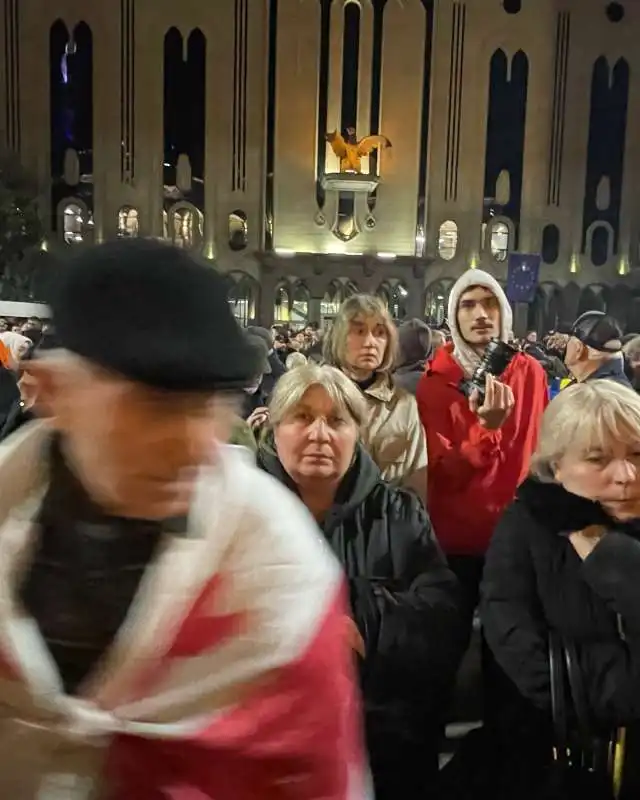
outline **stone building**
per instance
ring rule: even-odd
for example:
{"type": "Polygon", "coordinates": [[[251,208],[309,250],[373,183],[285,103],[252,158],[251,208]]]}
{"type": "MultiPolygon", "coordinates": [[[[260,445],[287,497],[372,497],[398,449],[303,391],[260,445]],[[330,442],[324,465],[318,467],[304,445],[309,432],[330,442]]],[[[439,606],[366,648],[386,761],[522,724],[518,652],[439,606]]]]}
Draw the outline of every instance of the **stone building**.
{"type": "Polygon", "coordinates": [[[586,0],[220,0],[214,2],[153,0],[1,0],[0,36],[5,66],[0,82],[0,145],[13,151],[41,184],[51,231],[42,248],[52,253],[117,236],[156,235],[193,249],[229,277],[230,300],[239,319],[319,321],[333,314],[342,298],[357,289],[381,293],[397,317],[409,314],[441,322],[451,282],[470,265],[488,269],[504,283],[509,252],[542,253],[540,286],[529,324],[546,330],[588,308],[609,308],[631,328],[640,329],[640,195],[635,184],[640,172],[640,2],[586,0]],[[379,132],[393,145],[362,156],[362,176],[345,175],[324,134],[353,127],[359,139],[379,132]]]}

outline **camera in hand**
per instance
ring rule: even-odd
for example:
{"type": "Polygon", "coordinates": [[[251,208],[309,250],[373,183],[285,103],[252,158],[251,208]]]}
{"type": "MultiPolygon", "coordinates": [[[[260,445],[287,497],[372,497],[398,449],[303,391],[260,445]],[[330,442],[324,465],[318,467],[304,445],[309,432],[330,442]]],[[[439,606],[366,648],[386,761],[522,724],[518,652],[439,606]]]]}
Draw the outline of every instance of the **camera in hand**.
{"type": "Polygon", "coordinates": [[[481,360],[470,379],[462,380],[459,385],[460,390],[468,397],[477,389],[481,402],[485,395],[486,379],[488,374],[497,377],[501,376],[519,350],[511,345],[498,339],[492,339],[487,346],[481,360]]]}

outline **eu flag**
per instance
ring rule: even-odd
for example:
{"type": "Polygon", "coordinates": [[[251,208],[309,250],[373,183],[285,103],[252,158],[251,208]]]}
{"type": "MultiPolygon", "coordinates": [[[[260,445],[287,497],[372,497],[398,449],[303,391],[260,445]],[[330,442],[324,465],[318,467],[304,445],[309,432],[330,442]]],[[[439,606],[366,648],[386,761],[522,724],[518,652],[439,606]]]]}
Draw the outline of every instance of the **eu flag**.
{"type": "Polygon", "coordinates": [[[536,254],[513,253],[509,254],[508,268],[507,287],[506,291],[508,299],[514,303],[529,303],[534,301],[537,287],[541,260],[541,256],[536,254]]]}

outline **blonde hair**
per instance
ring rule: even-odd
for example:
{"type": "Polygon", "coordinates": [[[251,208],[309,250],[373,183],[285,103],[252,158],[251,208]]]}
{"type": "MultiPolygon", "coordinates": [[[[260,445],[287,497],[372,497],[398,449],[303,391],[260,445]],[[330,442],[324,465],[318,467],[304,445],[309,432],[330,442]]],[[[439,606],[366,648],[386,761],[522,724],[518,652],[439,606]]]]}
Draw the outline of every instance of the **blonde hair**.
{"type": "Polygon", "coordinates": [[[640,398],[632,389],[610,380],[600,379],[570,386],[557,395],[544,413],[538,447],[531,461],[531,473],[543,481],[553,481],[557,464],[567,452],[582,454],[597,449],[607,452],[612,440],[623,441],[640,441],[640,398]]]}
{"type": "Polygon", "coordinates": [[[347,413],[353,420],[359,429],[365,421],[367,410],[366,403],[361,393],[351,380],[339,370],[331,366],[308,363],[284,374],[276,383],[269,405],[269,419],[270,427],[277,426],[302,400],[306,392],[313,386],[322,386],[338,409],[347,413]]]}
{"type": "Polygon", "coordinates": [[[307,364],[307,357],[303,354],[299,352],[291,352],[287,357],[285,363],[286,370],[288,371],[295,368],[298,368],[307,364]]]}
{"type": "Polygon", "coordinates": [[[379,319],[386,328],[388,340],[382,363],[376,372],[389,372],[394,369],[399,351],[397,329],[383,300],[375,295],[357,294],[350,297],[343,302],[324,341],[323,355],[326,363],[339,368],[347,366],[346,359],[347,339],[351,323],[359,317],[366,319],[374,318],[379,319]]]}
{"type": "Polygon", "coordinates": [[[630,362],[634,363],[640,361],[640,336],[636,336],[626,343],[623,348],[623,353],[626,355],[630,362]]]}

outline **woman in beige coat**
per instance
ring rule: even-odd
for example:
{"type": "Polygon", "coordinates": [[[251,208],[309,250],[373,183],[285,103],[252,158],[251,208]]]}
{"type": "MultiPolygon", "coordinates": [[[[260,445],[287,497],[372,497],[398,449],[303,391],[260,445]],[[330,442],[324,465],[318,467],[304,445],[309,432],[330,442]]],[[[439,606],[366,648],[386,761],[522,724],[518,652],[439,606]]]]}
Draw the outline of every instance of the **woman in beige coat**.
{"type": "Polygon", "coordinates": [[[396,362],[398,347],[398,332],[382,299],[369,295],[354,295],[344,302],[325,341],[324,354],[325,362],[338,368],[354,381],[362,391],[368,407],[367,420],[361,432],[363,442],[385,479],[411,487],[424,499],[426,495],[426,479],[427,455],[425,433],[419,417],[415,398],[394,383],[391,374],[396,362]]]}

